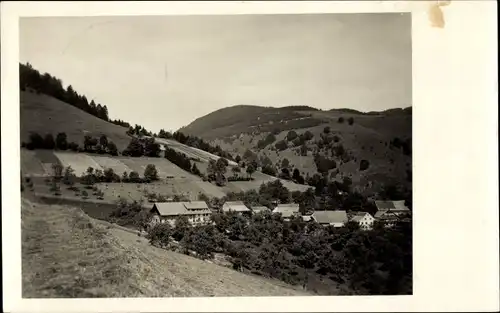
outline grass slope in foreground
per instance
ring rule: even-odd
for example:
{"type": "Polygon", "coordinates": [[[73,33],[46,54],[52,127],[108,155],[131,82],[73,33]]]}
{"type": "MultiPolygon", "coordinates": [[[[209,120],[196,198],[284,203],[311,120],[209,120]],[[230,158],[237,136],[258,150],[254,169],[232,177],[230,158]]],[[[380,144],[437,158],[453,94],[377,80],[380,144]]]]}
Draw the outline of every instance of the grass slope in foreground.
{"type": "Polygon", "coordinates": [[[233,270],[198,260],[184,255],[150,246],[144,238],[120,229],[107,227],[85,215],[80,209],[69,207],[34,203],[22,198],[22,254],[23,298],[106,297],[163,297],[230,296],[274,296],[309,295],[303,292],[274,281],[243,274],[233,270]]]}

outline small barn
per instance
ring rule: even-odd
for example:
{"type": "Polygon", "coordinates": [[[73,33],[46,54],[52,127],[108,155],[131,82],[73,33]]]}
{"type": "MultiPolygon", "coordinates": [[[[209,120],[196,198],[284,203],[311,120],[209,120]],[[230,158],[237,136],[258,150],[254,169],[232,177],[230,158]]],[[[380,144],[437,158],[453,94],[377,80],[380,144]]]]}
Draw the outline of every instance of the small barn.
{"type": "Polygon", "coordinates": [[[235,212],[239,214],[250,214],[251,210],[241,201],[226,201],[222,207],[222,210],[224,213],[235,212]]]}
{"type": "Polygon", "coordinates": [[[293,203],[289,204],[278,204],[272,212],[274,214],[281,214],[281,215],[285,220],[289,220],[293,217],[296,216],[300,216],[299,205],[300,204],[296,204],[293,203]]]}
{"type": "Polygon", "coordinates": [[[315,211],[312,215],[312,219],[322,226],[324,226],[343,227],[348,221],[348,217],[346,211],[343,211],[338,210],[334,211],[315,211]]]}

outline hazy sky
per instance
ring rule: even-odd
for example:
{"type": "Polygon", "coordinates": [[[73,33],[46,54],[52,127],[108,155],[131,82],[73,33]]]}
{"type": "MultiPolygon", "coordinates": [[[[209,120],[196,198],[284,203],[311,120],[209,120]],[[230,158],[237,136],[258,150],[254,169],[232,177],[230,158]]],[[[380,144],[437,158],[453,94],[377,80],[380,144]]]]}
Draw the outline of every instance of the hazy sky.
{"type": "Polygon", "coordinates": [[[269,15],[197,16],[22,18],[20,22],[20,63],[29,62],[36,68],[62,79],[65,86],[70,84],[80,93],[108,107],[110,117],[140,124],[153,131],[161,129],[175,130],[202,116],[220,108],[240,104],[271,106],[308,105],[323,109],[346,107],[364,111],[411,106],[411,22],[409,14],[376,14],[269,15]]]}

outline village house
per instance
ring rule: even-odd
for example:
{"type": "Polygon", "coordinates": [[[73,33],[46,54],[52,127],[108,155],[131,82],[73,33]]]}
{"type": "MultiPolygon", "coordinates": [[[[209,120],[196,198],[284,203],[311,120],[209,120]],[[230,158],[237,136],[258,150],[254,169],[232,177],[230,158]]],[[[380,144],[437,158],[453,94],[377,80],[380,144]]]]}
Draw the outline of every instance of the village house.
{"type": "Polygon", "coordinates": [[[374,216],[375,220],[379,221],[385,224],[386,227],[392,227],[398,221],[409,221],[409,216],[412,214],[408,207],[406,207],[403,200],[398,201],[375,201],[378,210],[374,216]]]}
{"type": "Polygon", "coordinates": [[[189,222],[193,225],[209,224],[212,213],[205,201],[193,201],[191,202],[168,202],[154,203],[150,211],[153,215],[151,223],[154,224],[166,222],[173,226],[175,225],[175,220],[181,216],[186,216],[189,222]]]}
{"type": "Polygon", "coordinates": [[[295,204],[293,203],[291,204],[278,204],[272,212],[274,214],[280,213],[282,217],[283,217],[285,221],[289,221],[292,217],[296,216],[300,216],[299,208],[299,204],[295,204]]]}
{"type": "Polygon", "coordinates": [[[356,212],[352,218],[351,217],[351,221],[358,223],[361,229],[363,229],[367,230],[372,228],[374,223],[375,219],[372,215],[366,212],[356,212]]]}
{"type": "Polygon", "coordinates": [[[246,215],[251,213],[251,210],[241,201],[229,201],[225,202],[222,208],[223,213],[235,212],[241,215],[246,215]]]}
{"type": "Polygon", "coordinates": [[[324,226],[343,227],[348,221],[348,219],[346,211],[342,211],[337,210],[333,211],[315,211],[312,215],[312,219],[322,226],[324,226]]]}

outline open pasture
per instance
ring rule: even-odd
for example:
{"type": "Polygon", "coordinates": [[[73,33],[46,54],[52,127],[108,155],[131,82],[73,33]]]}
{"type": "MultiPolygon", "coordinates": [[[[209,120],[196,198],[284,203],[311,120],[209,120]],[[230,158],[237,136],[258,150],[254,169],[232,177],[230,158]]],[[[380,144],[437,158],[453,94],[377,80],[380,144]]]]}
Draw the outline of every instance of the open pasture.
{"type": "Polygon", "coordinates": [[[50,175],[50,172],[47,172],[40,160],[37,156],[35,151],[25,150],[27,149],[21,149],[21,168],[23,175],[27,175],[36,177],[39,176],[46,176],[50,175]]]}
{"type": "Polygon", "coordinates": [[[103,170],[103,168],[95,161],[93,157],[86,154],[77,153],[59,152],[55,152],[55,155],[60,159],[61,163],[65,168],[69,166],[74,170],[75,175],[80,176],[90,167],[94,168],[94,170],[103,170]]]}
{"type": "Polygon", "coordinates": [[[125,164],[118,159],[116,158],[104,156],[92,156],[92,157],[96,163],[97,162],[103,169],[107,169],[111,168],[116,174],[121,175],[126,171],[126,172],[130,173],[132,170],[125,164]]]}
{"type": "Polygon", "coordinates": [[[130,170],[138,172],[142,176],[148,164],[154,164],[158,172],[159,176],[163,179],[169,177],[178,177],[180,178],[193,176],[186,172],[171,162],[164,158],[150,158],[146,157],[136,158],[129,158],[121,157],[116,160],[118,160],[127,166],[130,170]]]}
{"type": "Polygon", "coordinates": [[[104,194],[104,200],[112,202],[120,199],[133,200],[138,201],[142,199],[147,201],[147,193],[153,193],[168,197],[172,197],[176,195],[181,196],[185,196],[192,200],[197,200],[199,195],[203,193],[212,197],[216,196],[219,197],[224,196],[223,192],[218,190],[218,187],[214,186],[214,189],[206,188],[196,182],[189,179],[175,178],[173,179],[168,179],[165,181],[155,183],[145,184],[119,183],[103,183],[97,184],[100,190],[102,190],[104,194]]]}

